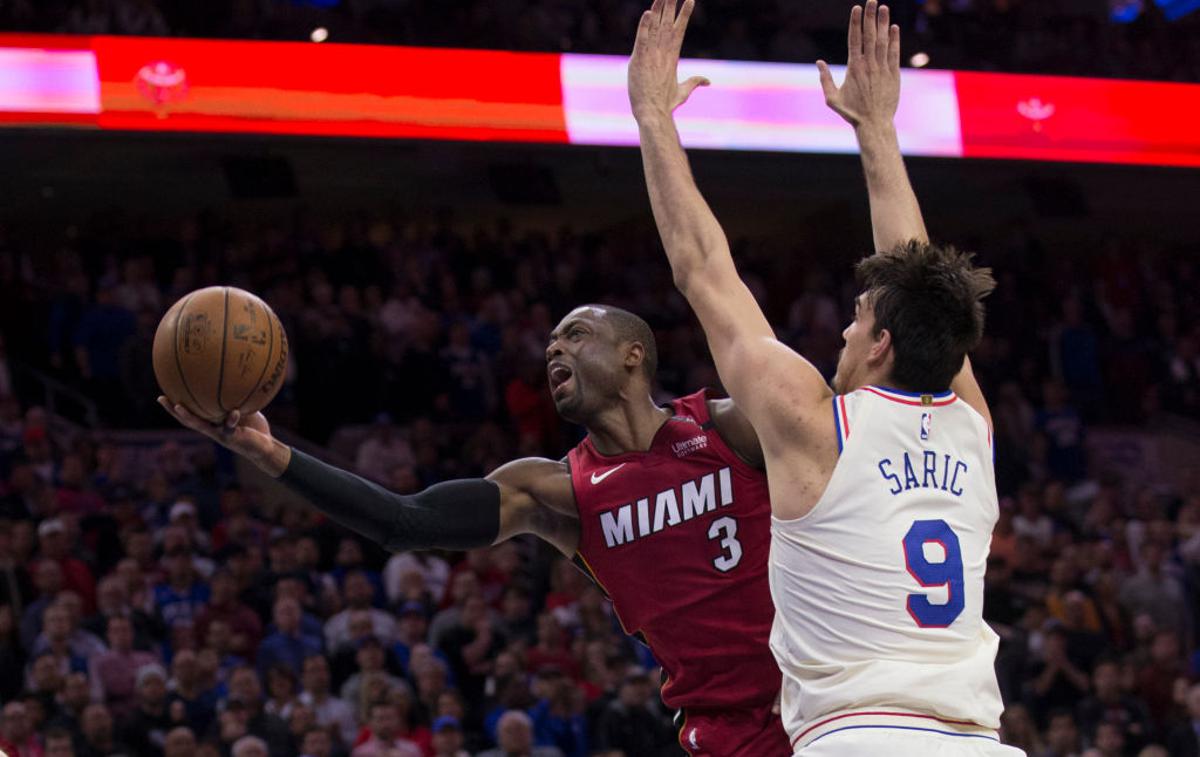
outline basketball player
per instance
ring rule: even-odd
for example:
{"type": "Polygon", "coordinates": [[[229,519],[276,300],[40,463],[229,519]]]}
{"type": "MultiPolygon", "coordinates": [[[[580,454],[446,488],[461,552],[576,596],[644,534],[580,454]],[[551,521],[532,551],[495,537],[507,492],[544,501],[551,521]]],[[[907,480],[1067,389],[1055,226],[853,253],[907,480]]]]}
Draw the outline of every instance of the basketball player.
{"type": "Polygon", "coordinates": [[[770,642],[784,675],[781,709],[792,745],[802,755],[995,755],[1020,753],[999,743],[996,731],[1002,706],[993,667],[998,638],[982,620],[983,579],[992,529],[997,517],[988,408],[965,357],[983,333],[982,299],[994,286],[990,275],[954,249],[930,246],[902,161],[893,124],[899,96],[899,30],[874,0],[851,13],[847,82],[838,90],[823,62],[819,72],[828,103],[854,125],[864,154],[878,253],[858,264],[862,288],[831,391],[814,366],[779,341],[736,270],[723,232],[695,185],[671,115],[705,79],[676,80],[679,51],[694,0],[686,0],[677,17],[675,0],[656,0],[641,20],[629,72],[630,101],[638,122],[651,203],[677,285],[700,318],[722,380],[757,431],[764,452],[773,509],[770,578],[777,614],[770,642]]]}
{"type": "Polygon", "coordinates": [[[643,319],[615,307],[588,305],[571,311],[552,332],[545,357],[553,400],[561,417],[587,427],[588,435],[564,460],[525,459],[506,464],[484,479],[446,482],[411,496],[398,495],[343,470],[325,464],[272,438],[265,416],[231,414],[225,427],[209,424],[162,397],[158,401],[182,423],[242,455],[307,498],[331,518],[395,551],[428,548],[467,549],[493,544],[524,533],[539,535],[584,568],[610,596],[622,627],[647,643],[668,676],[661,693],[665,705],[679,711],[680,743],[692,755],[776,757],[791,751],[775,705],[782,677],[768,647],[773,613],[767,576],[771,515],[758,441],[747,420],[729,399],[711,399],[703,390],[658,408],[649,396],[658,360],[653,334],[643,319]]]}

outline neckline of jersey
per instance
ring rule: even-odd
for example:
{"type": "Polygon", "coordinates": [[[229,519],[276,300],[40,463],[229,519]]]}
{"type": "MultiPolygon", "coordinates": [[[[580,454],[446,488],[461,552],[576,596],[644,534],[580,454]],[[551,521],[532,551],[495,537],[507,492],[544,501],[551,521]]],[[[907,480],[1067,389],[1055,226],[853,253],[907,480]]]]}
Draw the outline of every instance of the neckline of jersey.
{"type": "Polygon", "coordinates": [[[606,455],[597,449],[589,433],[585,440],[594,455],[607,463],[618,463],[624,460],[645,456],[654,453],[668,425],[679,418],[676,400],[667,405],[658,406],[662,409],[669,410],[672,414],[656,431],[647,450],[634,450],[622,452],[615,455],[606,455]]]}
{"type": "Polygon", "coordinates": [[[912,392],[879,385],[869,385],[863,388],[871,388],[880,391],[895,394],[907,398],[920,398],[924,396],[929,396],[935,399],[947,399],[955,396],[953,391],[949,389],[939,393],[923,392],[912,392]]]}

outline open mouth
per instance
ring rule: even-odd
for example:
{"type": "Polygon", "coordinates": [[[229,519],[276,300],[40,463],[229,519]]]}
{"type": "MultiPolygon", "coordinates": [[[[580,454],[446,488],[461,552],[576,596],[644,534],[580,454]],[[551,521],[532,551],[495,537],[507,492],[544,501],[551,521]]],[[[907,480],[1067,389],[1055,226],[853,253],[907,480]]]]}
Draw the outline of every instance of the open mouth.
{"type": "Polygon", "coordinates": [[[571,368],[559,362],[551,362],[548,367],[548,375],[550,387],[553,396],[557,397],[560,391],[570,383],[573,377],[573,372],[571,368]]]}

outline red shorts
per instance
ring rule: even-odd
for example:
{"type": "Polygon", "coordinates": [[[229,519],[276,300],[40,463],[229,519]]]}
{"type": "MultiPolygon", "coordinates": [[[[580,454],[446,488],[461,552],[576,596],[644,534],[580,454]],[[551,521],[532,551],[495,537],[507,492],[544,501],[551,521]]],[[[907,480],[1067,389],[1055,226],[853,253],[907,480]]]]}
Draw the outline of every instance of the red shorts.
{"type": "Polygon", "coordinates": [[[768,706],[757,709],[715,710],[698,710],[690,708],[684,711],[679,732],[679,743],[691,757],[790,757],[793,753],[780,717],[768,706]]]}

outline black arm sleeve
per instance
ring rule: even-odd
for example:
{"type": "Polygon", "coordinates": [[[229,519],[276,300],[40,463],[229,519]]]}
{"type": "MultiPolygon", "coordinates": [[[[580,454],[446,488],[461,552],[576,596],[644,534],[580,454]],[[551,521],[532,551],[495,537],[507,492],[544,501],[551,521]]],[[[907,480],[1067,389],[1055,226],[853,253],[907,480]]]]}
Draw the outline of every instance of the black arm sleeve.
{"type": "Polygon", "coordinates": [[[363,478],[320,461],[293,448],[289,465],[279,480],[293,490],[307,498],[319,510],[338,523],[395,551],[435,548],[462,550],[491,545],[498,536],[500,524],[500,489],[496,483],[482,479],[466,479],[437,484],[415,495],[399,495],[363,478]]]}

